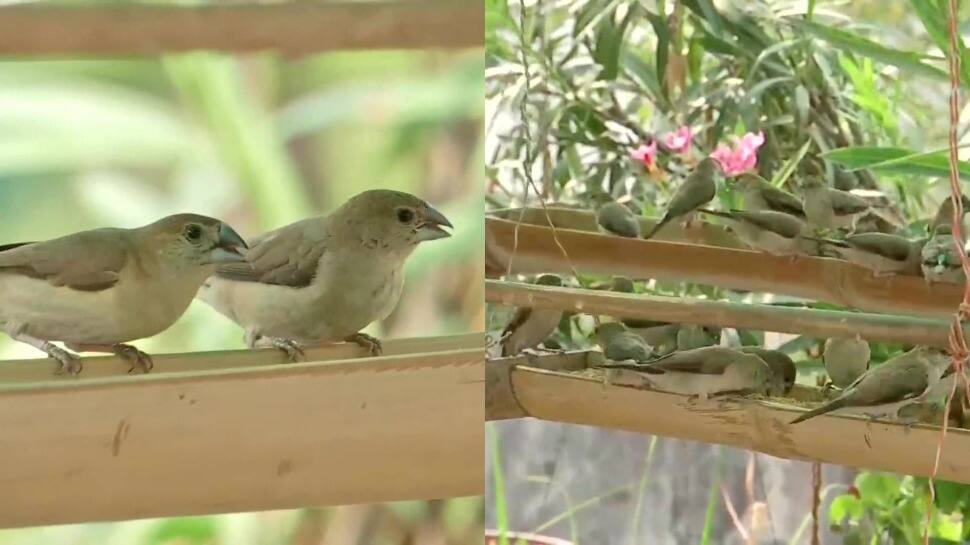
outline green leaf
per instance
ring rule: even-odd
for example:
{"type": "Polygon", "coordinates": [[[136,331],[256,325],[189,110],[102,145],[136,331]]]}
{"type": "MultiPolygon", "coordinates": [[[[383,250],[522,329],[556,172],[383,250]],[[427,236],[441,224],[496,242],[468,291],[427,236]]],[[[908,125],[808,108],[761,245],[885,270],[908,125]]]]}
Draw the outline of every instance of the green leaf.
{"type": "Polygon", "coordinates": [[[853,33],[817,23],[802,21],[795,24],[810,34],[825,41],[838,48],[923,75],[945,81],[949,79],[947,72],[936,67],[923,62],[924,56],[914,52],[900,50],[885,46],[853,33]]]}
{"type": "Polygon", "coordinates": [[[597,79],[604,80],[615,80],[619,74],[620,58],[624,35],[630,23],[639,9],[639,4],[630,4],[624,17],[618,24],[614,21],[617,9],[611,14],[604,17],[597,26],[596,43],[593,53],[593,58],[595,62],[603,67],[597,79]]]}
{"type": "Polygon", "coordinates": [[[606,14],[611,13],[615,5],[618,0],[591,0],[581,9],[575,15],[575,22],[573,30],[573,36],[575,37],[581,34],[591,25],[599,20],[606,14]]]}
{"type": "Polygon", "coordinates": [[[890,507],[896,500],[900,493],[900,482],[898,478],[890,474],[877,472],[861,472],[856,479],[856,485],[860,494],[860,498],[864,503],[871,504],[886,508],[890,507]]]}
{"type": "Polygon", "coordinates": [[[834,498],[829,507],[829,519],[832,524],[839,525],[847,518],[852,521],[859,519],[863,513],[863,506],[861,500],[850,494],[845,494],[834,498]]]}
{"type": "Polygon", "coordinates": [[[150,534],[145,542],[151,545],[158,545],[175,542],[196,545],[201,545],[215,542],[217,535],[217,529],[215,519],[211,517],[180,517],[160,521],[150,534]]]}
{"type": "MultiPolygon", "coordinates": [[[[947,152],[943,150],[928,152],[916,152],[905,148],[857,146],[836,149],[823,153],[823,157],[840,165],[850,171],[866,169],[885,173],[937,177],[948,177],[950,168],[947,152]]],[[[961,179],[970,181],[970,162],[959,161],[958,166],[961,179]]]]}
{"type": "Polygon", "coordinates": [[[643,59],[638,55],[628,50],[624,49],[621,53],[621,64],[631,79],[641,87],[646,88],[655,99],[662,100],[662,92],[655,67],[643,59]]]}
{"type": "MultiPolygon", "coordinates": [[[[944,2],[935,2],[931,0],[910,0],[911,5],[931,38],[944,54],[948,57],[950,47],[948,25],[948,5],[944,2]]],[[[958,36],[957,46],[960,59],[961,79],[964,86],[970,85],[970,57],[961,36],[958,36]]]]}
{"type": "Polygon", "coordinates": [[[653,27],[657,37],[656,58],[656,67],[657,80],[660,84],[661,95],[667,99],[666,88],[664,84],[666,76],[666,69],[669,52],[669,34],[665,18],[659,15],[650,12],[646,12],[646,16],[653,27]]]}
{"type": "Polygon", "coordinates": [[[776,173],[772,178],[771,184],[777,187],[781,187],[787,180],[795,170],[800,161],[802,160],[811,146],[812,142],[811,138],[808,138],[795,154],[790,157],[776,173]]]}

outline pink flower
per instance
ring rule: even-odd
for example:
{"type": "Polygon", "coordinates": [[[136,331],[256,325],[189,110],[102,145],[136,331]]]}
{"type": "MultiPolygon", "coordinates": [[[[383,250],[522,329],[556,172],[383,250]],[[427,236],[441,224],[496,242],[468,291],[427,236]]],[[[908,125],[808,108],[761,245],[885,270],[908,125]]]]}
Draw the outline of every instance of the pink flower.
{"type": "Polygon", "coordinates": [[[672,133],[669,133],[664,136],[664,144],[669,150],[675,153],[687,153],[690,151],[693,134],[690,126],[682,126],[672,133]]]}
{"type": "Polygon", "coordinates": [[[652,169],[654,164],[657,150],[657,146],[656,141],[650,141],[650,144],[642,144],[630,153],[631,158],[642,163],[648,169],[652,169]]]}
{"type": "Polygon", "coordinates": [[[753,170],[757,165],[757,151],[765,143],[763,132],[759,131],[758,133],[746,133],[741,139],[736,141],[733,149],[720,143],[711,155],[719,164],[726,177],[732,177],[753,170]]]}

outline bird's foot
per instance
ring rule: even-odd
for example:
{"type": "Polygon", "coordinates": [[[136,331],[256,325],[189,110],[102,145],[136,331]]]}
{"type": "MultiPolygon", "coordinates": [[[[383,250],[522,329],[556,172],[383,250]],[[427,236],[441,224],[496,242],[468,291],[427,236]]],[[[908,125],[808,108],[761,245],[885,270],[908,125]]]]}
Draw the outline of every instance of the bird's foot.
{"type": "Polygon", "coordinates": [[[137,370],[140,370],[142,374],[147,374],[153,369],[154,365],[153,361],[150,355],[142,351],[131,345],[118,343],[112,346],[112,352],[130,363],[129,374],[133,373],[137,370]]]}
{"type": "Polygon", "coordinates": [[[289,339],[278,337],[263,337],[267,345],[280,350],[286,354],[287,359],[287,363],[296,363],[306,358],[305,352],[302,346],[295,341],[289,339]]]}
{"type": "Polygon", "coordinates": [[[364,333],[357,333],[346,338],[345,341],[355,343],[369,351],[370,355],[375,356],[380,356],[382,353],[382,345],[380,340],[364,333]]]}
{"type": "Polygon", "coordinates": [[[281,337],[274,337],[263,335],[251,330],[247,330],[244,340],[249,349],[272,348],[277,349],[283,352],[287,358],[287,363],[295,363],[305,359],[305,353],[303,347],[295,341],[281,337]]]}
{"type": "Polygon", "coordinates": [[[42,348],[49,356],[58,362],[58,366],[54,374],[61,375],[66,373],[75,376],[79,374],[83,368],[80,357],[74,353],[47,342],[46,346],[42,348]]]}

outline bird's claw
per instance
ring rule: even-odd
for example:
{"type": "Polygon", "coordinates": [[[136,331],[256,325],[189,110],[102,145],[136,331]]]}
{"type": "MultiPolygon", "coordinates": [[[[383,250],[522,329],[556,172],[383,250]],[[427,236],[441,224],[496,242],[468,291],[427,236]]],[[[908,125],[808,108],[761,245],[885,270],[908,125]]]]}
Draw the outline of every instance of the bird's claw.
{"type": "Polygon", "coordinates": [[[66,373],[76,377],[82,370],[83,366],[79,356],[57,346],[50,344],[45,350],[49,356],[58,362],[58,366],[54,373],[56,375],[61,375],[66,373]]]}
{"type": "Polygon", "coordinates": [[[128,374],[131,374],[138,370],[145,374],[149,373],[154,367],[154,363],[150,355],[140,350],[133,346],[124,344],[118,344],[113,346],[115,354],[127,360],[130,365],[128,374]]]}
{"type": "Polygon", "coordinates": [[[296,363],[306,358],[305,352],[302,346],[296,342],[285,338],[271,337],[268,342],[274,347],[282,351],[286,354],[289,363],[296,363]]]}
{"type": "Polygon", "coordinates": [[[348,342],[353,342],[366,349],[367,349],[371,356],[380,356],[382,353],[382,345],[380,340],[364,333],[357,333],[345,339],[348,342]]]}

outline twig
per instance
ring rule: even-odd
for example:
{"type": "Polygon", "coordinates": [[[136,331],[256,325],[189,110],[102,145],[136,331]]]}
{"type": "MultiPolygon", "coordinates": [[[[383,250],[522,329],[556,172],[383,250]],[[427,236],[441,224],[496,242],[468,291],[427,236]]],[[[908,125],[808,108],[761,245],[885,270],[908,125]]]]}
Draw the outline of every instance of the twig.
{"type": "MultiPolygon", "coordinates": [[[[549,214],[547,206],[538,187],[532,175],[531,169],[533,161],[530,144],[532,140],[530,127],[527,118],[527,108],[531,83],[531,77],[527,52],[528,46],[525,42],[524,28],[525,22],[525,5],[523,0],[520,4],[519,21],[519,37],[525,85],[523,97],[520,108],[520,115],[525,142],[524,175],[527,183],[525,187],[524,198],[527,199],[529,188],[539,197],[540,204],[544,212],[554,240],[572,272],[575,279],[579,282],[579,274],[559,239],[557,230],[549,214]]],[[[525,212],[524,205],[515,226],[513,248],[508,263],[506,276],[511,276],[512,266],[519,240],[519,232],[525,212]]],[[[538,145],[545,145],[543,142],[538,145]]]]}
{"type": "Polygon", "coordinates": [[[812,518],[812,545],[820,545],[820,532],[819,509],[821,501],[821,484],[822,480],[821,473],[821,462],[814,462],[812,466],[812,510],[811,514],[812,518]]]}

